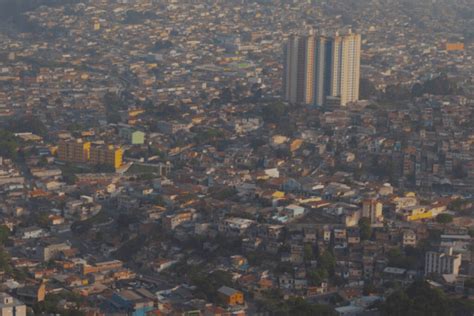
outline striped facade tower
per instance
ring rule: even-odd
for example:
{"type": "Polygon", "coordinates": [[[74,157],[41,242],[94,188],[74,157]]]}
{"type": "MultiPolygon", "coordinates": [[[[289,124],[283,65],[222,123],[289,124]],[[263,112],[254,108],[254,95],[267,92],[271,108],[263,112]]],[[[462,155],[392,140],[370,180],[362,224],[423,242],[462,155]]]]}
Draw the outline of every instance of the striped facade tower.
{"type": "Polygon", "coordinates": [[[291,36],[284,47],[284,65],[283,88],[284,97],[288,102],[293,103],[322,106],[326,104],[328,97],[337,101],[338,105],[345,106],[351,102],[357,101],[359,97],[360,55],[361,39],[360,35],[351,32],[346,35],[337,34],[332,37],[322,35],[316,36],[291,36]]]}

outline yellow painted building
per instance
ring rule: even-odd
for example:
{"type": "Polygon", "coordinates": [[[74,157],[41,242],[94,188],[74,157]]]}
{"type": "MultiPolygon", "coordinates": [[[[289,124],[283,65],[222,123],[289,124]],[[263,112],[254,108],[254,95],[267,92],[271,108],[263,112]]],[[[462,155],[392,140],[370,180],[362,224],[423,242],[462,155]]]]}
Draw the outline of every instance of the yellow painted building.
{"type": "Polygon", "coordinates": [[[85,163],[89,160],[90,154],[91,142],[84,142],[80,139],[76,140],[62,141],[59,144],[57,152],[59,160],[66,162],[85,163]]]}
{"type": "Polygon", "coordinates": [[[112,145],[96,145],[92,146],[90,142],[84,142],[80,139],[73,140],[61,141],[57,148],[57,155],[58,159],[64,162],[79,163],[88,163],[94,165],[108,165],[113,167],[116,169],[122,167],[123,153],[122,148],[112,145]]]}
{"type": "Polygon", "coordinates": [[[123,154],[123,150],[119,147],[112,145],[106,146],[92,146],[90,152],[90,163],[93,165],[104,165],[113,166],[116,170],[122,166],[123,154]]]}
{"type": "Polygon", "coordinates": [[[433,218],[433,212],[425,207],[426,206],[414,206],[403,210],[402,217],[403,215],[404,220],[409,221],[416,221],[425,219],[429,219],[433,218]]]}
{"type": "Polygon", "coordinates": [[[281,191],[275,191],[272,195],[272,197],[276,199],[280,199],[285,197],[285,193],[281,191]]]}
{"type": "Polygon", "coordinates": [[[94,134],[96,133],[92,130],[87,130],[89,131],[82,131],[81,134],[82,137],[88,137],[96,135],[94,134]]]}
{"type": "Polygon", "coordinates": [[[304,142],[300,139],[297,139],[292,142],[291,142],[290,146],[290,150],[293,152],[299,149],[303,143],[304,142]]]}
{"type": "Polygon", "coordinates": [[[145,110],[141,109],[133,109],[135,110],[130,110],[128,113],[129,117],[134,117],[139,115],[145,112],[145,110]]]}
{"type": "Polygon", "coordinates": [[[407,219],[409,221],[415,221],[425,219],[431,219],[433,216],[431,211],[426,211],[428,212],[419,213],[408,216],[407,219]]]}
{"type": "Polygon", "coordinates": [[[50,146],[49,149],[51,154],[53,155],[57,155],[58,151],[58,146],[50,146]]]}
{"type": "Polygon", "coordinates": [[[445,43],[445,50],[448,51],[464,51],[465,45],[464,47],[464,43],[460,42],[447,42],[449,43],[445,43]]]}
{"type": "Polygon", "coordinates": [[[127,123],[130,125],[135,125],[137,121],[137,117],[145,112],[145,110],[141,109],[137,109],[133,110],[130,110],[128,113],[128,118],[127,123]]]}

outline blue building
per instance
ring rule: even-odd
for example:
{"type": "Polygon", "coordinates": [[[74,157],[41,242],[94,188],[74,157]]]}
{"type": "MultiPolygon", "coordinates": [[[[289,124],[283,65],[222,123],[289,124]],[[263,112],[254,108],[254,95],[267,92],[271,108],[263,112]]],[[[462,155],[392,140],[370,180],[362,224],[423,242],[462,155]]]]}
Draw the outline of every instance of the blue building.
{"type": "Polygon", "coordinates": [[[109,302],[112,308],[117,312],[125,312],[129,315],[134,316],[146,316],[148,312],[155,310],[155,303],[156,297],[150,292],[143,288],[138,289],[118,291],[114,293],[109,302]]]}

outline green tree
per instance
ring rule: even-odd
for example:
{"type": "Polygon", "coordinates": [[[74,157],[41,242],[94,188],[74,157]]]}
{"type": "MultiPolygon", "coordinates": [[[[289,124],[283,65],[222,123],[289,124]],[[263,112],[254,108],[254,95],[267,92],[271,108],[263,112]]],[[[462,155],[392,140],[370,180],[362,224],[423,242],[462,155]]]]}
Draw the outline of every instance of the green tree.
{"type": "Polygon", "coordinates": [[[115,167],[108,164],[99,164],[94,166],[94,171],[98,173],[111,173],[115,172],[115,167]]]}
{"type": "Polygon", "coordinates": [[[335,315],[333,309],[327,305],[311,304],[302,297],[290,297],[286,303],[288,305],[289,315],[299,315],[303,316],[308,315],[308,316],[317,315],[325,316],[328,315],[335,315]]]}
{"type": "Polygon", "coordinates": [[[311,261],[314,257],[313,248],[311,244],[305,244],[304,247],[304,257],[305,261],[311,261]]]}
{"type": "Polygon", "coordinates": [[[229,200],[236,197],[237,193],[238,193],[236,189],[233,187],[227,186],[223,186],[225,187],[220,187],[215,189],[210,192],[211,197],[215,199],[223,201],[225,200],[229,200]]]}
{"type": "Polygon", "coordinates": [[[196,286],[196,296],[206,299],[212,302],[218,302],[217,290],[222,286],[233,286],[232,278],[232,274],[226,271],[220,270],[215,271],[209,274],[203,273],[202,269],[193,270],[189,277],[192,283],[196,286]]]}
{"type": "Polygon", "coordinates": [[[48,129],[42,121],[38,118],[34,116],[30,115],[26,115],[17,117],[9,122],[9,130],[19,133],[24,132],[30,132],[43,137],[47,135],[48,129]]]}
{"type": "Polygon", "coordinates": [[[15,280],[20,282],[24,282],[27,278],[27,276],[28,270],[25,268],[20,269],[14,268],[12,272],[15,280]]]}
{"type": "Polygon", "coordinates": [[[111,123],[117,123],[121,121],[121,117],[119,112],[120,110],[124,110],[127,108],[127,104],[118,94],[112,93],[106,93],[103,98],[103,103],[105,107],[106,111],[106,117],[108,122],[111,123]]]}
{"type": "Polygon", "coordinates": [[[4,245],[11,233],[10,229],[6,226],[4,225],[0,225],[0,244],[4,245]]]}
{"type": "Polygon", "coordinates": [[[374,284],[375,283],[366,281],[364,282],[363,293],[365,295],[370,295],[375,292],[376,289],[374,284]]]}
{"type": "Polygon", "coordinates": [[[301,316],[310,316],[314,315],[323,316],[331,316],[336,314],[333,308],[328,305],[316,304],[312,304],[301,297],[291,297],[285,300],[280,290],[278,289],[272,289],[262,293],[262,298],[257,301],[258,305],[258,310],[262,312],[266,312],[271,315],[286,316],[296,315],[301,316]]]}
{"type": "Polygon", "coordinates": [[[154,51],[159,51],[165,49],[169,49],[173,47],[173,45],[171,41],[167,40],[159,40],[154,43],[153,48],[154,51]]]}
{"type": "Polygon", "coordinates": [[[412,316],[433,316],[456,315],[471,315],[474,311],[474,305],[467,300],[459,299],[449,299],[441,290],[432,288],[427,282],[421,280],[413,283],[405,290],[401,289],[396,291],[387,298],[385,302],[381,304],[380,308],[382,315],[393,316],[405,315],[412,316]]]}
{"type": "Polygon", "coordinates": [[[212,129],[208,129],[201,131],[198,132],[195,137],[195,141],[199,144],[207,144],[215,141],[222,138],[224,136],[223,132],[217,129],[216,129],[210,128],[212,129]]]}
{"type": "Polygon", "coordinates": [[[365,78],[361,78],[360,81],[360,88],[359,86],[360,94],[360,98],[364,100],[369,99],[373,97],[376,97],[378,92],[375,86],[370,80],[365,78]]]}
{"type": "Polygon", "coordinates": [[[391,316],[407,315],[410,310],[412,302],[407,295],[407,294],[402,291],[397,291],[389,296],[382,306],[381,310],[384,315],[391,316]]]}
{"type": "Polygon", "coordinates": [[[460,214],[460,215],[464,215],[464,214],[468,215],[472,212],[474,204],[472,200],[466,200],[458,198],[449,203],[448,208],[449,210],[454,211],[460,214]]]}
{"type": "Polygon", "coordinates": [[[450,223],[453,221],[453,216],[449,214],[443,213],[438,215],[437,214],[436,221],[439,223],[445,224],[450,223]]]}
{"type": "Polygon", "coordinates": [[[76,316],[85,315],[85,313],[79,310],[78,307],[80,305],[84,302],[83,298],[71,292],[64,291],[56,294],[47,294],[44,301],[36,303],[33,307],[33,311],[35,312],[35,315],[44,314],[56,314],[63,315],[76,316]],[[63,299],[76,305],[76,307],[67,310],[60,308],[59,303],[63,299]]]}
{"type": "Polygon", "coordinates": [[[474,278],[470,278],[464,281],[464,286],[465,288],[474,289],[474,278]]]}
{"type": "Polygon", "coordinates": [[[402,100],[406,100],[411,98],[411,92],[409,88],[409,87],[400,84],[396,85],[395,84],[393,85],[388,85],[385,90],[383,97],[386,101],[393,102],[397,102],[402,100]]]}
{"type": "Polygon", "coordinates": [[[10,273],[12,270],[10,263],[10,260],[11,258],[9,254],[4,248],[0,248],[0,271],[3,271],[7,273],[10,273]]]}
{"type": "Polygon", "coordinates": [[[45,228],[49,227],[49,222],[50,222],[49,218],[49,214],[45,212],[42,212],[38,214],[36,218],[37,225],[43,228],[45,228]]]}
{"type": "Polygon", "coordinates": [[[360,219],[358,224],[360,231],[360,236],[361,240],[367,240],[371,238],[372,232],[370,219],[365,217],[360,219]]]}
{"type": "Polygon", "coordinates": [[[233,98],[233,94],[231,89],[227,87],[224,87],[220,93],[220,100],[222,104],[225,104],[231,102],[233,98]]]}
{"type": "Polygon", "coordinates": [[[270,123],[277,123],[285,117],[288,111],[287,106],[282,102],[273,102],[275,103],[270,103],[270,104],[263,107],[262,113],[264,121],[270,123]]]}
{"type": "Polygon", "coordinates": [[[421,97],[423,95],[424,91],[423,85],[420,83],[415,83],[412,87],[411,91],[412,97],[421,97]]]}
{"type": "Polygon", "coordinates": [[[440,76],[430,79],[423,83],[423,92],[426,93],[436,95],[448,95],[455,94],[461,92],[461,89],[459,89],[456,82],[452,79],[448,78],[446,74],[441,74],[440,76]]]}
{"type": "Polygon", "coordinates": [[[308,280],[311,286],[312,285],[320,285],[321,283],[329,278],[329,272],[325,269],[327,268],[319,267],[318,268],[314,270],[310,270],[308,273],[308,280]]]}
{"type": "Polygon", "coordinates": [[[389,262],[389,266],[396,267],[406,269],[415,269],[420,268],[420,263],[423,263],[424,251],[420,255],[420,251],[416,249],[408,248],[407,247],[405,255],[400,249],[396,248],[388,251],[387,255],[389,262]]]}
{"type": "Polygon", "coordinates": [[[146,236],[142,234],[138,236],[129,240],[122,244],[122,246],[114,252],[113,256],[120,260],[126,261],[130,261],[133,260],[133,256],[139,252],[143,247],[144,243],[146,242],[147,236],[146,236]]]}
{"type": "Polygon", "coordinates": [[[16,159],[17,157],[19,145],[18,140],[11,132],[1,129],[0,130],[0,156],[11,159],[16,159]]]}
{"type": "Polygon", "coordinates": [[[99,232],[96,232],[94,239],[94,240],[98,242],[102,242],[104,239],[104,235],[102,231],[97,231],[99,232]]]}
{"type": "Polygon", "coordinates": [[[293,270],[293,265],[289,262],[279,262],[276,267],[275,269],[275,273],[282,274],[287,273],[291,273],[295,270],[293,270]]]}
{"type": "Polygon", "coordinates": [[[318,256],[318,268],[322,269],[318,271],[322,273],[326,270],[329,276],[333,276],[334,274],[336,264],[336,260],[332,252],[328,250],[327,250],[318,256]]]}

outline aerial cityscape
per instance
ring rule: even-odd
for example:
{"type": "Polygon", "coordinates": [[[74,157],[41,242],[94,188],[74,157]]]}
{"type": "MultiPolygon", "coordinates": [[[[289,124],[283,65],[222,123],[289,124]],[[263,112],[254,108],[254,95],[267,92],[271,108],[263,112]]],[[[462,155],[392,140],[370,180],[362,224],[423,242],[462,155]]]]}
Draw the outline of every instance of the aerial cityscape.
{"type": "Polygon", "coordinates": [[[300,315],[369,316],[399,315],[474,316],[474,0],[0,0],[0,315],[93,315],[271,316],[300,315]]]}

